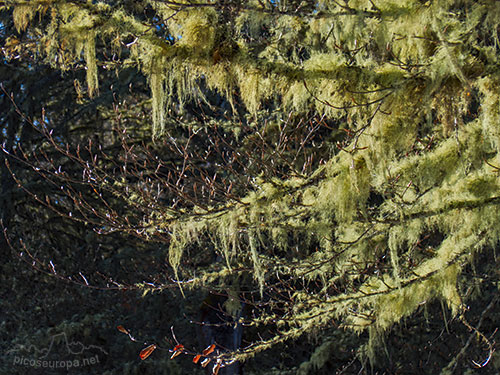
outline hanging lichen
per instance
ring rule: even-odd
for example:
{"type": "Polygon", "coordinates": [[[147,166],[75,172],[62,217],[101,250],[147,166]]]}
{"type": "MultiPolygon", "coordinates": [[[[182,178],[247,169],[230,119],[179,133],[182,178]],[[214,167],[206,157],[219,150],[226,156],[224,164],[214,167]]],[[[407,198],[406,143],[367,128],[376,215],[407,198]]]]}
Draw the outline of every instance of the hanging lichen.
{"type": "Polygon", "coordinates": [[[165,82],[164,73],[160,72],[153,72],[150,76],[150,84],[152,99],[152,129],[155,136],[161,135],[165,128],[165,105],[166,101],[165,82]]]}
{"type": "Polygon", "coordinates": [[[35,15],[37,6],[36,4],[20,4],[15,7],[13,11],[13,20],[16,28],[18,32],[25,31],[29,23],[35,15]]]}
{"type": "Polygon", "coordinates": [[[87,84],[89,92],[89,96],[92,97],[98,93],[98,73],[96,56],[95,41],[95,31],[89,31],[88,35],[85,41],[84,51],[86,66],[86,72],[87,84]]]}

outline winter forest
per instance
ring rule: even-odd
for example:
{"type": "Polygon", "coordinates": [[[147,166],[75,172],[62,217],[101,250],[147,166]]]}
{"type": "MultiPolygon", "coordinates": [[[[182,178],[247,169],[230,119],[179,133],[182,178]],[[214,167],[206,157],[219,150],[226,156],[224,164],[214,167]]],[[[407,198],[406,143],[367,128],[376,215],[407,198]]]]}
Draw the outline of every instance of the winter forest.
{"type": "Polygon", "coordinates": [[[210,374],[214,375],[343,374],[499,374],[500,366],[498,347],[500,319],[500,1],[488,0],[3,0],[0,4],[0,248],[3,259],[0,274],[0,374],[210,374]]]}

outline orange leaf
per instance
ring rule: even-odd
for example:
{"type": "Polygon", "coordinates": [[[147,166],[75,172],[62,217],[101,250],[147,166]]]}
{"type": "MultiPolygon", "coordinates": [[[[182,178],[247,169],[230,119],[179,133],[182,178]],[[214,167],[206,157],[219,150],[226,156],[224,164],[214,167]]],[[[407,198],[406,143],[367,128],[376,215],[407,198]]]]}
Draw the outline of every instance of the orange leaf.
{"type": "Polygon", "coordinates": [[[141,360],[145,360],[148,356],[149,357],[152,352],[156,349],[156,345],[154,344],[152,344],[141,351],[139,355],[141,359],[141,360]]]}
{"type": "Polygon", "coordinates": [[[179,344],[175,346],[173,350],[174,352],[180,350],[184,349],[184,346],[181,344],[179,344]]]}
{"type": "Polygon", "coordinates": [[[117,326],[117,329],[121,332],[125,334],[129,334],[129,332],[121,325],[117,326]]]}
{"type": "Polygon", "coordinates": [[[194,357],[193,362],[194,363],[198,363],[199,359],[200,361],[201,355],[202,354],[198,354],[194,357]]]}
{"type": "Polygon", "coordinates": [[[204,350],[203,350],[202,354],[204,355],[208,355],[212,353],[214,350],[216,346],[216,344],[213,344],[211,345],[204,350]]]}

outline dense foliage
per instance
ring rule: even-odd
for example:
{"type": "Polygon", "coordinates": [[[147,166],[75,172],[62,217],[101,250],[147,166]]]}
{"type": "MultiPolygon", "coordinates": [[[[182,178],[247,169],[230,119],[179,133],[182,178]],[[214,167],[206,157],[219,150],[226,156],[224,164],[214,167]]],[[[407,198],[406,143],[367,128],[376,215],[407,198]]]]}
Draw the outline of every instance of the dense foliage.
{"type": "MultiPolygon", "coordinates": [[[[87,304],[97,303],[102,313],[68,315],[38,328],[40,337],[57,332],[84,332],[92,324],[108,327],[123,324],[156,342],[166,336],[189,349],[180,368],[164,354],[146,371],[130,360],[126,372],[190,373],[199,367],[185,359],[215,340],[219,348],[211,356],[224,362],[241,361],[247,373],[370,373],[464,373],[476,367],[494,373],[500,366],[495,344],[499,272],[496,251],[500,237],[500,78],[499,61],[500,3],[492,1],[402,1],[380,0],[322,1],[163,1],[11,1],[2,2],[3,84],[1,121],[3,142],[2,184],[4,247],[13,250],[2,279],[15,290],[41,291],[42,283],[54,283],[63,295],[79,293],[87,304]],[[116,309],[117,292],[149,306],[116,309]],[[189,337],[195,326],[212,339],[204,343],[189,337]],[[170,326],[180,327],[172,339],[170,326]],[[21,265],[27,259],[35,271],[21,265]]],[[[31,332],[23,325],[9,345],[25,345],[31,332]]],[[[105,370],[125,372],[115,351],[105,370]]],[[[73,297],[51,296],[50,300],[70,305],[73,297]]],[[[109,333],[101,333],[101,345],[111,348],[109,333]]],[[[234,365],[220,371],[238,372],[242,367],[234,365]]],[[[24,302],[9,297],[10,308],[24,302]]],[[[43,304],[22,316],[36,315],[43,304]]],[[[13,332],[14,320],[3,323],[13,332]]]]}

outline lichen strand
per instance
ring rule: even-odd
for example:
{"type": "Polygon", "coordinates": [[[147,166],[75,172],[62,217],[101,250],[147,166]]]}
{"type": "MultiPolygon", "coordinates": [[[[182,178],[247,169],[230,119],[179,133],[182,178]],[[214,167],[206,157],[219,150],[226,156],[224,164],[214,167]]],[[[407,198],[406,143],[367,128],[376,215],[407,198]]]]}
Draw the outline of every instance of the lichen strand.
{"type": "Polygon", "coordinates": [[[25,31],[28,25],[36,13],[36,9],[35,6],[28,4],[21,4],[14,7],[13,14],[13,20],[16,28],[18,32],[25,31]]]}
{"type": "Polygon", "coordinates": [[[153,134],[156,136],[161,135],[165,129],[165,106],[166,98],[167,94],[165,88],[165,81],[164,74],[160,72],[151,73],[149,78],[152,98],[152,106],[153,128],[153,134]]]}
{"type": "Polygon", "coordinates": [[[95,42],[95,31],[93,30],[89,32],[87,37],[85,41],[84,49],[84,53],[86,65],[86,74],[87,84],[89,92],[89,96],[92,97],[98,93],[98,74],[96,57],[95,42]]]}

